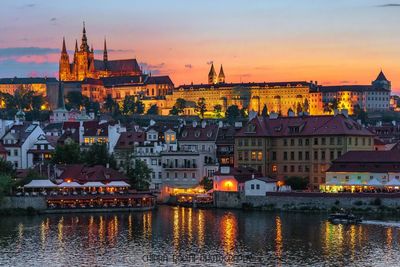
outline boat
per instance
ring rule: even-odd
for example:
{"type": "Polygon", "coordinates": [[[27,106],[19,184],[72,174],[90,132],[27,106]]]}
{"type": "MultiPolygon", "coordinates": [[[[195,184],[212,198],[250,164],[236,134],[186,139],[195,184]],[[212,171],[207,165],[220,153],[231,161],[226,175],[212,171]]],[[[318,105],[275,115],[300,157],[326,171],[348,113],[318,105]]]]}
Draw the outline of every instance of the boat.
{"type": "Polygon", "coordinates": [[[341,211],[339,212],[330,214],[328,218],[328,220],[330,223],[337,224],[358,224],[362,222],[362,218],[351,213],[352,212],[341,211]]]}

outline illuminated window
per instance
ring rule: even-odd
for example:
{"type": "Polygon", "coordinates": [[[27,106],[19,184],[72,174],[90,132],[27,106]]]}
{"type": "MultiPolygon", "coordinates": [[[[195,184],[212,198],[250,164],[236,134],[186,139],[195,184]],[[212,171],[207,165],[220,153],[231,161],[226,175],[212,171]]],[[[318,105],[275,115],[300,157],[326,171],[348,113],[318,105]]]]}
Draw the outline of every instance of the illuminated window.
{"type": "Polygon", "coordinates": [[[260,150],[258,153],[258,158],[257,156],[258,160],[258,161],[262,161],[263,157],[263,154],[260,150]]]}
{"type": "Polygon", "coordinates": [[[257,152],[253,151],[251,153],[251,160],[256,160],[256,153],[257,152]]]}
{"type": "Polygon", "coordinates": [[[272,167],[272,171],[275,172],[277,172],[277,165],[273,165],[272,167]]]}

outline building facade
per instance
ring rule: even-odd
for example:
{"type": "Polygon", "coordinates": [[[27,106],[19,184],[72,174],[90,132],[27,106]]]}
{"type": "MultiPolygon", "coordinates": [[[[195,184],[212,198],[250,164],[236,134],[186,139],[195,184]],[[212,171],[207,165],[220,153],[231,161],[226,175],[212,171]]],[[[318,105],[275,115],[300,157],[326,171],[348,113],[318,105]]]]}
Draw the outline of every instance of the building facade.
{"type": "Polygon", "coordinates": [[[279,117],[256,117],[240,130],[235,139],[235,167],[251,167],[261,172],[265,176],[283,180],[287,177],[294,176],[308,178],[310,186],[318,189],[318,185],[325,182],[325,173],[332,161],[348,151],[355,150],[374,150],[373,134],[368,130],[346,116],[340,114],[335,116],[327,116],[279,117]]]}
{"type": "Polygon", "coordinates": [[[108,58],[108,54],[106,42],[104,40],[103,60],[94,59],[94,48],[89,48],[85,25],[83,25],[83,30],[81,44],[78,49],[78,42],[76,41],[72,64],[71,62],[66,48],[65,39],[63,39],[62,49],[59,64],[59,77],[61,81],[81,81],[87,78],[93,78],[97,79],[101,77],[120,76],[137,75],[141,75],[142,71],[140,68],[136,59],[110,60],[108,58]]]}

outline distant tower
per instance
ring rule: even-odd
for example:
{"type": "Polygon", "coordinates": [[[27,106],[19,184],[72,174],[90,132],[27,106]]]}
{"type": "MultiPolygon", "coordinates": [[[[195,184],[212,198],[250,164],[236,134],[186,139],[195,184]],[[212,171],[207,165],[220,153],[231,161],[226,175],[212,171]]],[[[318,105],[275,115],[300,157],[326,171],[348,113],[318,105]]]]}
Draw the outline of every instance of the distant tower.
{"type": "Polygon", "coordinates": [[[218,80],[218,78],[213,65],[212,63],[211,68],[208,75],[208,83],[211,84],[216,84],[218,80]]]}
{"type": "Polygon", "coordinates": [[[54,111],[53,109],[53,115],[51,118],[51,122],[61,122],[68,121],[69,118],[68,113],[68,112],[65,107],[64,97],[64,93],[63,86],[62,82],[60,80],[58,90],[58,96],[57,107],[54,111]]]}
{"type": "Polygon", "coordinates": [[[221,63],[220,71],[218,77],[218,83],[225,83],[225,76],[222,65],[221,63]]]}
{"type": "Polygon", "coordinates": [[[86,33],[85,24],[83,21],[83,27],[82,42],[80,47],[81,51],[84,51],[89,52],[89,46],[87,42],[87,38],[86,33]]]}
{"type": "Polygon", "coordinates": [[[106,39],[104,39],[104,44],[103,59],[103,60],[105,64],[108,60],[108,54],[107,50],[106,39]]]}
{"type": "Polygon", "coordinates": [[[63,39],[61,55],[59,63],[59,79],[62,80],[67,80],[70,75],[70,69],[69,56],[66,49],[65,39],[63,36],[63,39]]]}
{"type": "Polygon", "coordinates": [[[375,81],[372,82],[372,86],[376,88],[377,89],[391,90],[391,82],[388,80],[387,79],[382,70],[381,70],[375,81]]]}

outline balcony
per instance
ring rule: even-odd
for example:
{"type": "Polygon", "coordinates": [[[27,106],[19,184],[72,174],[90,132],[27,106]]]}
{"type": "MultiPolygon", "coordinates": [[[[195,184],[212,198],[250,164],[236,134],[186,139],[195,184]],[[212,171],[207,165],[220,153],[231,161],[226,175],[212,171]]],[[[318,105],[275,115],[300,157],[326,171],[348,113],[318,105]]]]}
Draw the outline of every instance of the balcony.
{"type": "Polygon", "coordinates": [[[177,165],[173,164],[169,164],[163,163],[162,166],[165,170],[196,170],[197,168],[197,164],[179,164],[177,165]]]}

